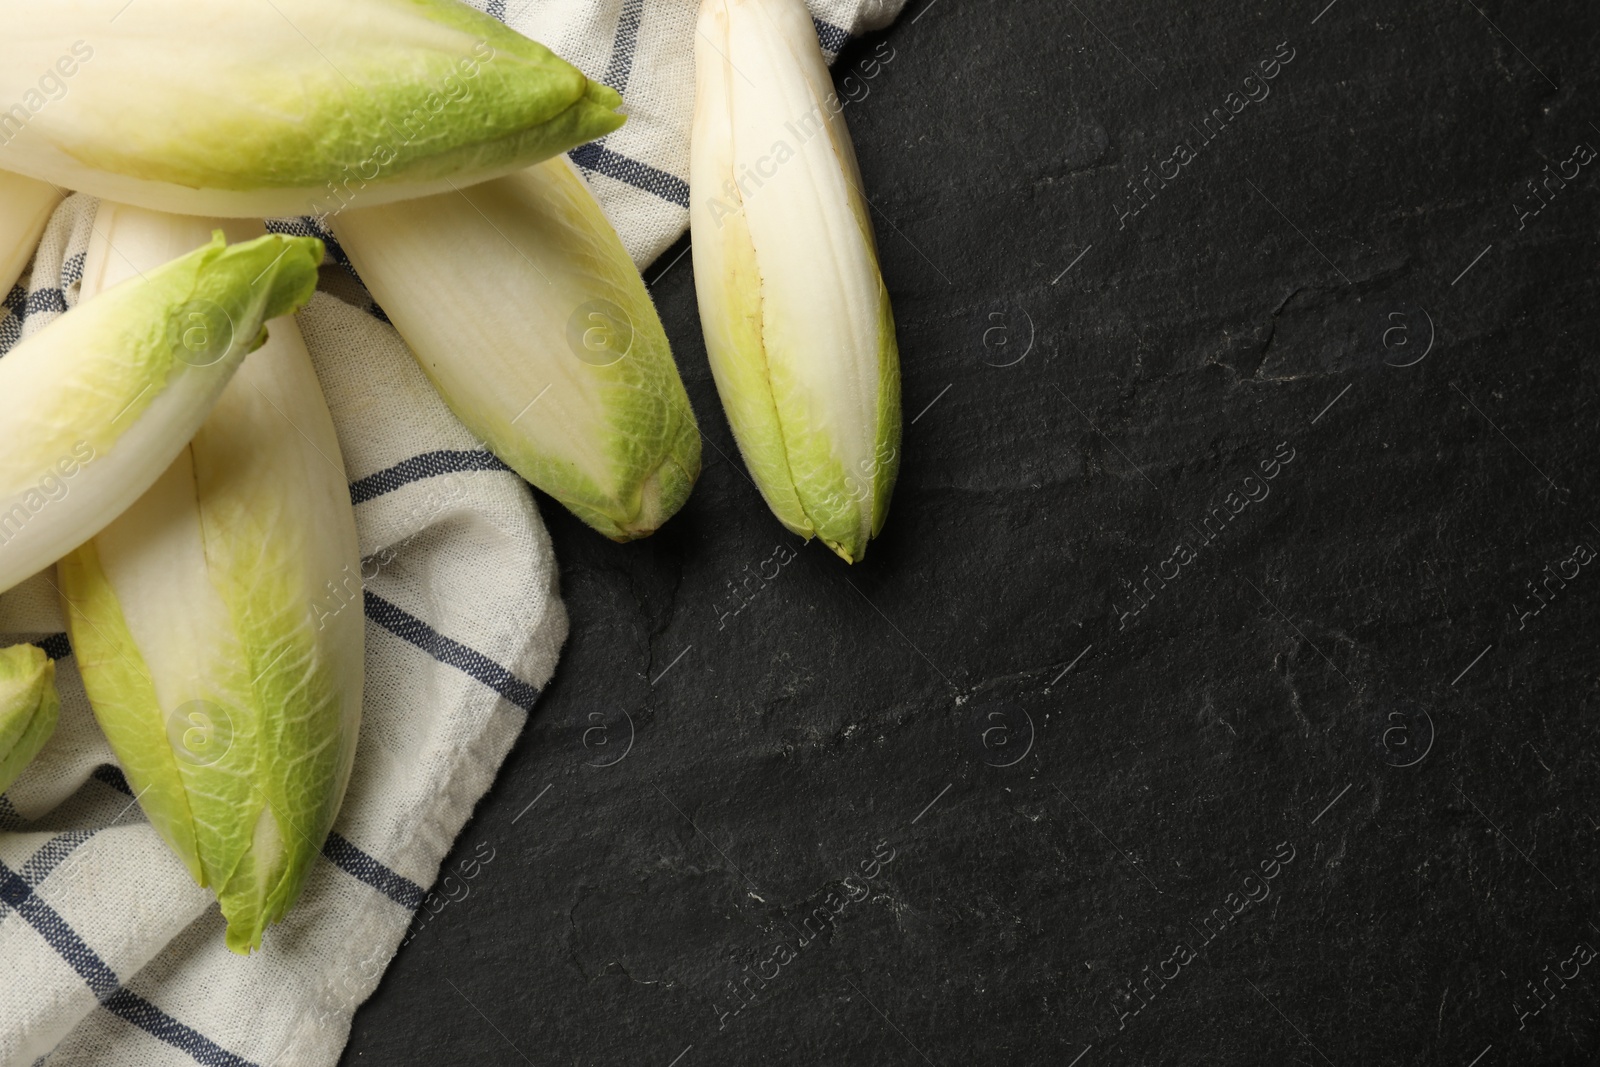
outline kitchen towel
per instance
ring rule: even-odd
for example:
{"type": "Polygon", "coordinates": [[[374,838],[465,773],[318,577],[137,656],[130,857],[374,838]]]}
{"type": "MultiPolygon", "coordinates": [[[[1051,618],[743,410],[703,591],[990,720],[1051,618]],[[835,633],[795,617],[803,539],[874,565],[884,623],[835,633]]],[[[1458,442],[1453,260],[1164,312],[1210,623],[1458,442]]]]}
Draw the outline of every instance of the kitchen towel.
{"type": "MultiPolygon", "coordinates": [[[[56,660],[62,700],[61,725],[43,753],[0,801],[0,1065],[218,1065],[222,1067],[324,1067],[339,1060],[356,1006],[370,995],[427,897],[445,855],[491,781],[553,671],[567,628],[551,547],[528,486],[481,448],[437,398],[378,307],[342,269],[343,253],[314,220],[270,222],[278,232],[314,233],[330,242],[324,285],[299,319],[338,429],[365,559],[362,602],[368,638],[364,719],[348,798],[298,904],[251,958],[226,952],[220,911],[147,824],[89,710],[48,580],[41,577],[0,596],[0,634],[41,644],[56,660]]],[[[640,268],[646,266],[685,232],[688,216],[688,135],[693,97],[694,0],[478,0],[477,5],[622,92],[629,121],[621,130],[572,152],[640,268]]],[[[0,308],[0,355],[74,305],[97,202],[75,194],[57,210],[43,238],[26,285],[15,288],[0,308]]],[[[831,61],[851,37],[891,22],[906,0],[809,0],[824,53],[831,61]]]]}

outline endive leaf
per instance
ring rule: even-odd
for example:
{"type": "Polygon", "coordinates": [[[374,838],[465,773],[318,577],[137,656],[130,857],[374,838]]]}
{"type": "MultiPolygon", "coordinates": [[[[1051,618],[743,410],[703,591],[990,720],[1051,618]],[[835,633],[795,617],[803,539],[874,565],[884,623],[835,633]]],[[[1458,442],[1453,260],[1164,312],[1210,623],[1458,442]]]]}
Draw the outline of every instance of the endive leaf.
{"type": "Polygon", "coordinates": [[[51,214],[63,197],[63,191],[47,183],[0,171],[0,298],[9,293],[34,253],[51,214]]]}

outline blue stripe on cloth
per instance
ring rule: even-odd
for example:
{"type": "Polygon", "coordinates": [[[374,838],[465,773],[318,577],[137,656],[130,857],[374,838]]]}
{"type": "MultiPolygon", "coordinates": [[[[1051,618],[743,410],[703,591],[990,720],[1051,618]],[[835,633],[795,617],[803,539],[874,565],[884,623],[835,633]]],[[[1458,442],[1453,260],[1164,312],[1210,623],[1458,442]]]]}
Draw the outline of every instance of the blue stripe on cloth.
{"type": "Polygon", "coordinates": [[[82,280],[83,272],[86,261],[87,252],[80,252],[65,258],[59,272],[60,282],[63,289],[68,288],[82,280]]]}
{"type": "MultiPolygon", "coordinates": [[[[23,324],[30,316],[43,313],[64,313],[67,309],[64,288],[43,288],[31,294],[19,283],[0,302],[6,313],[0,317],[0,356],[20,341],[23,324]]],[[[64,285],[76,281],[81,277],[83,255],[72,257],[63,264],[62,274],[64,285]]]]}
{"type": "Polygon", "coordinates": [[[4,794],[0,794],[0,830],[12,830],[20,826],[23,821],[18,811],[4,794]]]}
{"type": "Polygon", "coordinates": [[[408,911],[415,911],[422,903],[427,891],[413,881],[395,872],[336,832],[330,832],[322,850],[324,856],[342,870],[382,893],[408,911]]]}
{"type": "Polygon", "coordinates": [[[506,0],[489,0],[486,9],[486,13],[502,22],[506,20],[507,15],[506,6],[506,0]]]}
{"type": "Polygon", "coordinates": [[[67,310],[64,291],[59,288],[48,288],[39,290],[28,295],[21,313],[23,319],[35,314],[52,312],[64,314],[67,310]]]}
{"type": "Polygon", "coordinates": [[[489,452],[482,450],[440,450],[419,455],[351,483],[350,490],[352,504],[360,504],[396,490],[409,483],[449,473],[480,471],[510,471],[508,467],[489,452]]]}
{"type": "Polygon", "coordinates": [[[813,18],[813,22],[822,48],[828,52],[837,53],[843,49],[850,39],[850,34],[847,30],[821,20],[813,18]]]}
{"type": "Polygon", "coordinates": [[[68,637],[65,633],[58,633],[43,638],[32,643],[44,651],[51,660],[58,660],[69,657],[72,651],[68,637]]]}
{"type": "Polygon", "coordinates": [[[115,974],[60,916],[56,911],[34,893],[32,887],[0,861],[0,901],[15,909],[85,981],[98,1000],[103,1002],[119,989],[120,984],[115,974]]]}
{"type": "Polygon", "coordinates": [[[101,764],[92,772],[91,777],[131,797],[133,792],[120,768],[110,764],[101,764]]]}
{"type": "Polygon", "coordinates": [[[76,830],[57,835],[40,847],[22,866],[20,876],[32,886],[37,886],[79,846],[90,839],[98,831],[92,830],[76,830]]]}
{"type": "MultiPolygon", "coordinates": [[[[334,831],[330,831],[322,850],[323,855],[341,870],[383,893],[413,912],[421,903],[427,892],[408,879],[391,870],[334,831]]],[[[133,794],[121,770],[107,763],[96,768],[91,777],[115,788],[127,795],[133,794]]],[[[48,848],[68,835],[62,835],[44,847],[48,848]]]]}
{"type": "Polygon", "coordinates": [[[635,55],[643,8],[643,0],[625,0],[619,19],[608,68],[600,80],[620,93],[625,93],[630,79],[635,55]]]}
{"type": "Polygon", "coordinates": [[[147,1000],[127,989],[121,989],[103,1002],[103,1006],[114,1014],[170,1045],[184,1052],[206,1067],[255,1067],[251,1062],[224,1049],[192,1028],[177,1021],[147,1000]]]}
{"type": "MultiPolygon", "coordinates": [[[[146,999],[122,987],[114,971],[98,956],[54,909],[34,892],[32,883],[0,863],[0,899],[18,912],[86,983],[102,1006],[113,1014],[183,1052],[207,1067],[255,1067],[247,1060],[228,1052],[195,1030],[175,1020],[146,999]]],[[[78,835],[70,834],[55,838],[29,860],[24,870],[42,869],[47,873],[81,841],[64,848],[65,840],[78,835]]]]}
{"type": "Polygon", "coordinates": [[[309,217],[267,219],[265,225],[269,233],[280,234],[291,236],[310,236],[323,241],[327,255],[336,263],[354,273],[354,269],[342,247],[329,229],[318,224],[309,217]]]}
{"type": "Polygon", "coordinates": [[[6,354],[21,338],[21,322],[20,313],[26,302],[26,290],[19,285],[14,287],[0,303],[0,309],[4,310],[0,317],[0,355],[6,354]]]}
{"type": "MultiPolygon", "coordinates": [[[[64,833],[53,837],[37,850],[22,866],[18,876],[30,887],[37,887],[81,845],[93,836],[98,830],[81,830],[64,833]]],[[[0,921],[11,912],[11,905],[0,901],[0,921]]]]}
{"type": "Polygon", "coordinates": [[[365,591],[365,612],[368,618],[393,634],[411,643],[438,661],[457,668],[500,694],[509,701],[527,711],[532,712],[540,694],[538,688],[518,678],[505,668],[478,652],[440,634],[429,625],[370,591],[365,591]]]}
{"type": "Polygon", "coordinates": [[[589,143],[573,150],[568,154],[575,164],[584,169],[610,177],[655,195],[686,210],[689,206],[689,186],[683,179],[649,165],[624,156],[598,143],[589,143]]]}

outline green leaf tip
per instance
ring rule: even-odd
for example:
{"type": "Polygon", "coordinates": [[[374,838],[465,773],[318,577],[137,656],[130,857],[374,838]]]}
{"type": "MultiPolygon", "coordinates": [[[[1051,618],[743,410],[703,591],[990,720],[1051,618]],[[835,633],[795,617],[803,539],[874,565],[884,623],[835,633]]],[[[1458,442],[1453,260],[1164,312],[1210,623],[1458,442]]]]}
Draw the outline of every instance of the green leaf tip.
{"type": "Polygon", "coordinates": [[[0,793],[4,793],[39,752],[54,731],[59,715],[59,698],[54,681],[54,665],[45,652],[36,646],[24,644],[0,649],[0,793]]]}

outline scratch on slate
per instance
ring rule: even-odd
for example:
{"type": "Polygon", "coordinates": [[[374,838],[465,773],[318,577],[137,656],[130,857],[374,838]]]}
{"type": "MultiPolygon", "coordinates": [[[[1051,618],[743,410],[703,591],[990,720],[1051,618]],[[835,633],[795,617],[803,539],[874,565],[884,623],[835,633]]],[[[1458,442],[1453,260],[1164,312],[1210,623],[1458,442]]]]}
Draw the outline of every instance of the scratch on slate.
{"type": "Polygon", "coordinates": [[[1550,775],[1553,777],[1553,772],[1543,760],[1535,747],[1529,742],[1525,741],[1524,743],[1534,754],[1536,759],[1546,771],[1550,775]]]}

